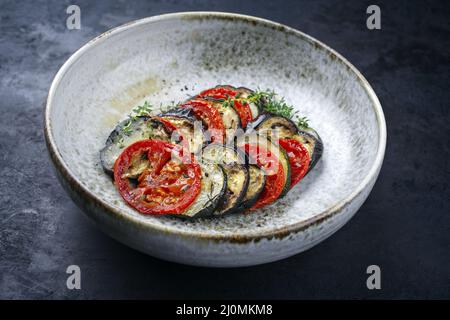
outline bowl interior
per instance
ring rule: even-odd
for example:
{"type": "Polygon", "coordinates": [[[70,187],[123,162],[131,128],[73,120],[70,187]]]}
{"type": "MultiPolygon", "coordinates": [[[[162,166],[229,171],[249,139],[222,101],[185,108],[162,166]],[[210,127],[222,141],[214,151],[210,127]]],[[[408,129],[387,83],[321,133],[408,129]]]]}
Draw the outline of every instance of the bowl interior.
{"type": "Polygon", "coordinates": [[[372,99],[363,82],[351,68],[332,52],[304,35],[268,22],[227,15],[195,15],[172,15],[142,20],[125,27],[121,27],[95,40],[78,52],[63,69],[51,95],[49,114],[51,135],[64,162],[71,174],[96,197],[135,221],[171,231],[176,230],[196,234],[245,236],[265,233],[310,219],[340,204],[354,192],[369,173],[375,161],[380,140],[380,131],[372,99]],[[270,206],[250,214],[239,214],[217,219],[205,219],[185,221],[169,217],[143,216],[124,204],[110,179],[103,173],[99,160],[99,151],[116,123],[125,117],[133,107],[147,100],[157,107],[186,99],[189,95],[218,84],[228,84],[252,88],[273,89],[293,104],[300,113],[310,119],[310,124],[322,137],[325,149],[323,157],[314,170],[284,198],[270,206]]]}

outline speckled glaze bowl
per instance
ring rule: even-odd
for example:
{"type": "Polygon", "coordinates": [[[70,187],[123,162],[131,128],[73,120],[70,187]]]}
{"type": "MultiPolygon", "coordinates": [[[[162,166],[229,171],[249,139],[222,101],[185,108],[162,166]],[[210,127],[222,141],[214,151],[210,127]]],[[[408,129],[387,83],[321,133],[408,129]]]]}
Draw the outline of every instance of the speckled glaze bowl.
{"type": "Polygon", "coordinates": [[[60,181],[73,199],[102,230],[114,238],[138,250],[163,259],[194,265],[221,267],[248,266],[279,260],[308,249],[331,235],[346,223],[360,207],[373,187],[383,161],[386,142],[386,130],[383,111],[373,90],[357,69],[333,50],[320,42],[296,30],[267,20],[235,14],[208,12],[194,12],[162,15],[131,22],[100,35],[78,50],[59,70],[50,88],[45,114],[45,132],[48,148],[60,181]],[[98,153],[115,124],[126,116],[132,108],[145,100],[157,105],[183,100],[189,95],[218,84],[228,84],[253,88],[272,88],[298,109],[322,137],[325,149],[322,158],[314,170],[284,198],[272,205],[251,214],[238,214],[220,218],[185,221],[171,217],[141,215],[125,204],[108,176],[102,172],[98,153]]]}

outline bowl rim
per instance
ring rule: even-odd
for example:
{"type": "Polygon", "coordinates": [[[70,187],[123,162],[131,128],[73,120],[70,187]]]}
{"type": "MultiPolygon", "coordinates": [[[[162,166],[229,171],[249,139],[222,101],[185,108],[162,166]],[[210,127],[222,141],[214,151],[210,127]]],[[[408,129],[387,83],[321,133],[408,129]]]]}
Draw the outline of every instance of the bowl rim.
{"type": "Polygon", "coordinates": [[[92,201],[96,206],[100,206],[106,211],[137,226],[154,231],[173,234],[180,236],[220,241],[243,242],[274,238],[282,238],[290,234],[299,232],[323,221],[340,212],[365,190],[368,185],[377,178],[383,162],[386,146],[387,134],[385,118],[380,102],[371,86],[357,68],[335,50],[318,40],[300,31],[282,24],[269,20],[248,15],[227,12],[205,11],[194,11],[190,12],[180,12],[163,14],[134,20],[109,30],[90,40],[69,57],[56,74],[51,84],[45,105],[44,126],[44,133],[47,146],[52,161],[59,173],[69,184],[71,188],[76,190],[92,201]],[[114,207],[95,195],[73,174],[60,153],[53,137],[50,117],[52,109],[55,92],[61,80],[74,62],[80,58],[88,50],[112,36],[134,27],[146,24],[175,19],[203,19],[206,18],[245,21],[276,29],[293,35],[311,43],[332,55],[356,75],[356,79],[361,85],[367,94],[375,113],[379,131],[376,157],[369,171],[357,187],[346,197],[324,211],[308,219],[272,230],[261,231],[247,235],[217,234],[199,231],[195,232],[183,230],[168,230],[161,226],[145,222],[114,207]]]}

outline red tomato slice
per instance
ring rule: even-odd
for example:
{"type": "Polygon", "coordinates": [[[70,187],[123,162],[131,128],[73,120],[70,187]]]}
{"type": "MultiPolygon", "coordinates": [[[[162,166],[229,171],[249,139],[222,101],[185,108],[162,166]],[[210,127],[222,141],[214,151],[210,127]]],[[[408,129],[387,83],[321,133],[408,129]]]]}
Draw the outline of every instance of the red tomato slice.
{"type": "Polygon", "coordinates": [[[296,184],[304,177],[308,170],[310,161],[310,157],[308,152],[306,148],[299,141],[292,139],[280,139],[279,144],[286,152],[288,156],[291,168],[291,182],[290,189],[296,184]]]}
{"type": "MultiPolygon", "coordinates": [[[[229,88],[220,87],[216,88],[208,89],[199,94],[198,97],[203,98],[223,99],[234,98],[238,95],[238,92],[229,88]]],[[[247,124],[253,120],[251,110],[248,104],[246,102],[245,104],[238,100],[234,100],[234,108],[237,112],[240,118],[242,127],[246,128],[247,124]]]]}
{"type": "Polygon", "coordinates": [[[141,140],[127,147],[116,160],[114,170],[115,183],[121,195],[128,204],[143,214],[178,214],[183,212],[188,206],[192,204],[201,191],[201,170],[199,165],[191,154],[180,146],[159,140],[141,140]]]}
{"type": "Polygon", "coordinates": [[[256,144],[245,144],[244,149],[250,157],[256,161],[256,164],[264,170],[266,175],[266,183],[264,188],[256,203],[249,210],[254,210],[260,208],[273,202],[279,197],[283,190],[285,181],[285,174],[281,163],[274,153],[256,144]]]}
{"type": "Polygon", "coordinates": [[[252,121],[252,115],[251,110],[247,102],[245,104],[238,100],[233,101],[233,106],[239,115],[241,122],[242,127],[245,129],[248,123],[252,121]]]}
{"type": "Polygon", "coordinates": [[[208,126],[208,130],[210,134],[210,138],[211,142],[223,144],[225,137],[225,129],[222,118],[219,112],[212,104],[207,101],[203,100],[191,100],[180,106],[180,107],[187,108],[191,109],[195,115],[202,119],[204,123],[208,126]]]}

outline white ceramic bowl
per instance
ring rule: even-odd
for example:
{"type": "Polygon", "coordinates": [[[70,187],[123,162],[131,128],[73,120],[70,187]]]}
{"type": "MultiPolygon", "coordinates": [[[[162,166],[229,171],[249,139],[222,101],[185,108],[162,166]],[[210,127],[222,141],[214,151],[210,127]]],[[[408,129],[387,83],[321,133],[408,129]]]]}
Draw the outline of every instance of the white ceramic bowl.
{"type": "Polygon", "coordinates": [[[114,238],[134,248],[160,258],[187,264],[209,266],[248,266],[282,259],[307,249],[328,237],[346,223],[360,207],[373,187],[383,161],[386,142],[386,127],[382,109],[376,95],[361,74],[339,54],[320,42],[298,31],[271,21],[243,15],[209,12],[194,12],[162,15],[131,22],[100,35],[81,48],[62,66],[51,85],[45,112],[45,132],[48,148],[60,180],[73,199],[102,230],[114,238]],[[146,100],[158,105],[183,100],[189,95],[218,84],[228,84],[253,88],[272,88],[310,119],[310,125],[319,132],[324,144],[324,154],[315,169],[283,199],[268,207],[250,214],[238,214],[221,218],[184,221],[171,217],[147,216],[139,214],[124,203],[108,176],[104,174],[99,163],[99,152],[111,130],[133,107],[146,100]]]}

